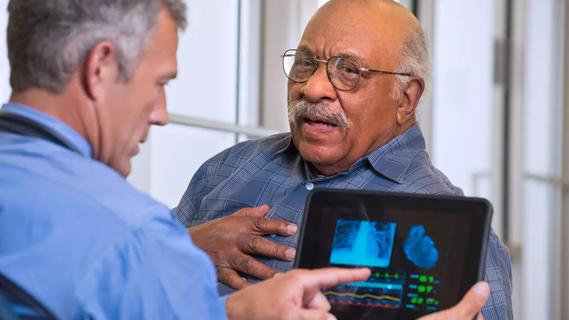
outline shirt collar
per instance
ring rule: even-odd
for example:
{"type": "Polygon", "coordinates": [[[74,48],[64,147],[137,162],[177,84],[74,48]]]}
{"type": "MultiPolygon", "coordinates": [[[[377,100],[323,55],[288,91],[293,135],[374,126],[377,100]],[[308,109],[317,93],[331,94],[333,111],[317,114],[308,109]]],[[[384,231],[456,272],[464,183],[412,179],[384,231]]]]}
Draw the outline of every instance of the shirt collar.
{"type": "Polygon", "coordinates": [[[289,140],[287,144],[283,147],[275,152],[275,156],[276,156],[289,150],[293,150],[294,152],[298,152],[298,151],[295,146],[292,139],[292,134],[289,133],[289,140]]]}
{"type": "MultiPolygon", "coordinates": [[[[425,141],[418,124],[414,123],[411,127],[401,134],[391,140],[368,155],[355,162],[348,171],[336,174],[325,178],[329,178],[341,174],[345,174],[361,166],[366,159],[374,170],[383,176],[397,183],[402,183],[404,175],[417,153],[425,150],[425,141]]],[[[288,144],[276,152],[274,156],[292,149],[301,158],[292,141],[291,136],[288,144]]],[[[309,167],[308,163],[303,160],[304,168],[308,178],[318,178],[309,167]]]]}
{"type": "Polygon", "coordinates": [[[15,114],[30,119],[39,123],[50,129],[55,134],[59,137],[72,145],[84,156],[90,158],[92,157],[91,147],[87,140],[76,131],[59,119],[36,109],[20,104],[11,102],[3,105],[2,107],[2,111],[15,114]]]}
{"type": "Polygon", "coordinates": [[[401,183],[405,173],[411,164],[417,153],[421,152],[425,150],[425,141],[418,124],[416,123],[401,134],[388,142],[365,157],[369,162],[375,171],[395,182],[401,183]]]}

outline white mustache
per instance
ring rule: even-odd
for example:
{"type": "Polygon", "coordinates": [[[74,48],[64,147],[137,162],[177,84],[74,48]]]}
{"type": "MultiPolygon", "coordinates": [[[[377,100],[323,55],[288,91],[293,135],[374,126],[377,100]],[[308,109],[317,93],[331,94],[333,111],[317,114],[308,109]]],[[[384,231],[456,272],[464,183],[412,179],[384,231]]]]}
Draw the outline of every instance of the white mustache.
{"type": "Polygon", "coordinates": [[[329,123],[341,128],[350,128],[350,123],[344,111],[335,105],[324,103],[313,104],[303,100],[289,102],[288,111],[289,124],[293,125],[303,119],[307,118],[324,122],[329,123]]]}

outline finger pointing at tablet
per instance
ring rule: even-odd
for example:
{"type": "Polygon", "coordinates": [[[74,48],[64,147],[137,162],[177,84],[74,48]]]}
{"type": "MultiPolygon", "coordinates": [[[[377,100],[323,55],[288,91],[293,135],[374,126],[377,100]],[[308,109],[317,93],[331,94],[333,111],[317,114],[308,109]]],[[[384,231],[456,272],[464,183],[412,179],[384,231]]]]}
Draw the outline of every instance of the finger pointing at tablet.
{"type": "Polygon", "coordinates": [[[296,270],[278,275],[271,279],[243,289],[229,296],[226,303],[228,319],[246,319],[251,320],[262,319],[336,319],[329,313],[330,305],[322,293],[321,289],[337,285],[342,283],[366,280],[370,275],[370,269],[353,269],[328,268],[316,270],[296,270]]]}

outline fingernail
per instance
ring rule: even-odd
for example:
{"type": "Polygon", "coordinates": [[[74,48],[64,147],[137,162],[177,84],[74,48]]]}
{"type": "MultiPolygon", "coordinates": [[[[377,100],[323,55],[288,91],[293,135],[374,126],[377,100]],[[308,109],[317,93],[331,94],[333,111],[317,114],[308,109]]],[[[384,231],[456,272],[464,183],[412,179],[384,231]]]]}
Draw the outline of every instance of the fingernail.
{"type": "Polygon", "coordinates": [[[294,248],[290,248],[285,251],[285,255],[286,255],[288,259],[292,260],[294,259],[296,254],[296,250],[294,248]]]}
{"type": "Polygon", "coordinates": [[[328,314],[326,318],[326,320],[335,320],[337,319],[334,315],[330,314],[328,314]]]}
{"type": "Polygon", "coordinates": [[[488,284],[484,282],[480,282],[475,285],[474,290],[477,294],[482,295],[488,294],[489,288],[488,284]]]}
{"type": "Polygon", "coordinates": [[[298,230],[298,229],[297,225],[293,224],[289,224],[287,227],[287,230],[291,235],[296,233],[298,230]]]}

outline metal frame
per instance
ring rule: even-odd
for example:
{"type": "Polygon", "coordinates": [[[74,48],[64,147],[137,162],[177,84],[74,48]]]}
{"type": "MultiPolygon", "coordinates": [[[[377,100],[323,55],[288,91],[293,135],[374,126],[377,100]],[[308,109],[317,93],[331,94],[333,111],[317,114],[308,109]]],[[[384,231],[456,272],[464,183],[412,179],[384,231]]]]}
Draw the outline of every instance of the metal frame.
{"type": "MultiPolygon", "coordinates": [[[[564,100],[563,117],[564,121],[563,126],[564,130],[563,143],[563,151],[562,170],[563,174],[562,197],[561,236],[561,283],[559,293],[562,301],[569,299],[569,91],[565,89],[564,100]]],[[[566,87],[569,83],[569,43],[566,39],[569,34],[569,5],[565,1],[564,30],[564,37],[565,41],[564,52],[564,77],[563,82],[566,87]]],[[[569,319],[569,303],[561,303],[560,319],[569,319]]]]}
{"type": "Polygon", "coordinates": [[[170,123],[184,126],[188,126],[219,131],[246,135],[251,138],[260,138],[277,133],[278,131],[260,127],[246,126],[230,123],[195,117],[187,116],[176,114],[170,114],[170,123]]]}
{"type": "MultiPolygon", "coordinates": [[[[260,28],[263,19],[262,8],[264,0],[240,0],[239,18],[240,22],[239,39],[239,65],[237,83],[238,88],[237,93],[237,115],[236,124],[239,126],[251,126],[256,127],[260,125],[261,112],[260,107],[261,95],[260,86],[261,80],[262,42],[263,28],[260,28]]],[[[235,139],[239,140],[238,134],[235,139]]]]}
{"type": "MultiPolygon", "coordinates": [[[[420,21],[426,36],[432,60],[434,44],[434,31],[435,26],[434,22],[435,14],[435,0],[408,0],[407,6],[416,16],[420,21]]],[[[427,89],[423,94],[419,108],[417,110],[417,117],[421,127],[421,130],[424,136],[426,144],[426,148],[429,153],[432,151],[433,106],[432,92],[431,88],[427,87],[427,89]]],[[[432,87],[433,78],[429,79],[432,87]]]]}
{"type": "Polygon", "coordinates": [[[509,229],[511,215],[510,206],[511,193],[510,192],[510,172],[507,168],[512,161],[512,155],[507,145],[511,141],[512,113],[512,78],[513,60],[509,59],[512,56],[514,43],[513,34],[513,22],[514,18],[513,5],[513,0],[505,0],[505,33],[504,37],[505,43],[503,50],[503,91],[503,113],[502,122],[503,120],[502,141],[501,167],[502,175],[501,183],[502,197],[502,232],[505,243],[511,244],[510,227],[509,229]]]}
{"type": "Polygon", "coordinates": [[[555,102],[558,107],[558,112],[559,120],[556,124],[558,125],[559,144],[560,150],[557,161],[559,162],[559,183],[555,185],[557,191],[555,200],[558,206],[558,213],[553,219],[555,234],[552,235],[554,242],[552,250],[557,257],[553,263],[553,276],[551,281],[553,302],[552,303],[553,315],[558,319],[567,319],[567,275],[568,271],[566,267],[567,265],[567,229],[562,228],[567,224],[567,196],[569,195],[568,162],[568,153],[569,154],[567,137],[569,136],[569,128],[567,120],[567,101],[568,94],[566,89],[569,77],[567,70],[568,66],[567,49],[569,44],[566,38],[568,34],[567,29],[568,24],[567,5],[567,1],[558,1],[554,17],[558,23],[558,27],[554,29],[557,42],[555,50],[556,55],[555,57],[558,62],[560,67],[557,72],[555,82],[555,89],[558,96],[555,102]]]}
{"type": "Polygon", "coordinates": [[[509,173],[504,175],[509,194],[504,196],[508,210],[508,216],[505,221],[510,249],[515,248],[516,255],[512,254],[512,263],[521,263],[523,251],[521,247],[522,242],[523,210],[523,204],[519,200],[524,198],[524,177],[523,173],[524,163],[524,136],[518,133],[523,132],[524,115],[522,107],[524,103],[524,64],[525,32],[524,27],[526,23],[525,6],[526,0],[511,2],[511,27],[509,43],[510,48],[509,65],[509,87],[508,134],[509,138],[506,144],[506,157],[508,162],[505,168],[509,173]]]}

